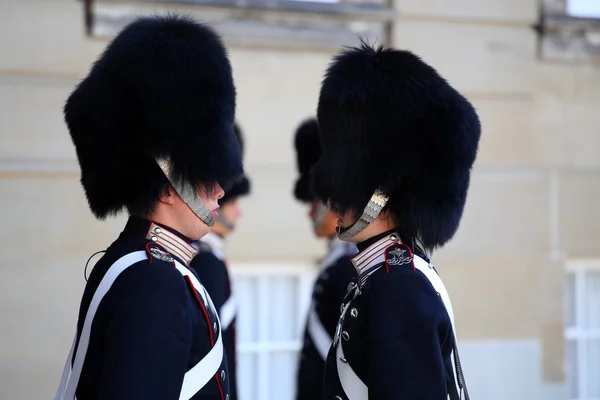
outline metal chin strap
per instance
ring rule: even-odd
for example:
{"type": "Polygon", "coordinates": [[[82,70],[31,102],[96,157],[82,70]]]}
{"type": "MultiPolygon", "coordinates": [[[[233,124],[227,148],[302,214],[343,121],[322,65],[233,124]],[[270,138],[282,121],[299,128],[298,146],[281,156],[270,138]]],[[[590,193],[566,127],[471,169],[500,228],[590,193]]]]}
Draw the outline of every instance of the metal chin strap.
{"type": "Polygon", "coordinates": [[[319,203],[319,205],[317,209],[314,217],[312,221],[314,231],[315,230],[316,231],[320,228],[323,223],[326,216],[329,211],[329,209],[325,204],[321,203],[319,203]]]}
{"type": "Polygon", "coordinates": [[[235,227],[235,225],[228,219],[224,216],[220,208],[216,211],[217,213],[217,221],[219,221],[224,227],[230,231],[232,231],[235,227]]]}
{"type": "Polygon", "coordinates": [[[177,193],[188,206],[204,223],[210,227],[214,226],[215,218],[211,212],[202,201],[198,195],[197,190],[191,183],[184,180],[178,180],[173,177],[171,163],[168,158],[164,158],[155,160],[161,169],[177,193]]]}
{"type": "Polygon", "coordinates": [[[341,240],[346,240],[356,235],[369,225],[374,220],[375,220],[387,203],[390,198],[378,189],[373,195],[365,207],[362,214],[358,220],[357,220],[351,225],[345,228],[339,227],[336,228],[338,236],[341,240]]]}

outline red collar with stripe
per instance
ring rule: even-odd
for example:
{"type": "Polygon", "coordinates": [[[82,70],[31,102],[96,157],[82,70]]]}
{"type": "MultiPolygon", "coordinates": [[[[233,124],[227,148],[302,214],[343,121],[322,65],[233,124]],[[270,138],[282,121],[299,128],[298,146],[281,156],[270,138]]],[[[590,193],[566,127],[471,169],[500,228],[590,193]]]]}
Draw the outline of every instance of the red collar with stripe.
{"type": "Polygon", "coordinates": [[[385,251],[389,246],[401,243],[399,236],[397,232],[393,232],[380,239],[356,255],[351,261],[352,264],[357,271],[359,275],[368,270],[372,267],[385,261],[385,251]]]}

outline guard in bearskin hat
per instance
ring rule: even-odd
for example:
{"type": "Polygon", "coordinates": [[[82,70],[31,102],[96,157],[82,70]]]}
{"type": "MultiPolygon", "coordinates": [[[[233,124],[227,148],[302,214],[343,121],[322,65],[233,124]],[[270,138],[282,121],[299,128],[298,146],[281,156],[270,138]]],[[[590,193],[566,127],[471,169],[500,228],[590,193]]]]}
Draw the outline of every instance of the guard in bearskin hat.
{"type": "Polygon", "coordinates": [[[240,150],[233,131],[236,95],[229,61],[222,40],[212,29],[185,17],[171,15],[141,18],[127,26],[110,44],[66,102],[65,117],[81,168],[81,181],[91,209],[99,220],[124,210],[131,216],[120,236],[105,250],[89,276],[81,303],[75,338],[56,399],[229,399],[229,376],[220,323],[211,299],[189,265],[197,251],[191,244],[210,231],[217,217],[218,201],[226,186],[243,174],[240,150]]]}
{"type": "Polygon", "coordinates": [[[357,243],[359,252],[351,261],[358,275],[348,286],[332,347],[326,365],[323,399],[381,400],[458,399],[461,391],[468,398],[456,346],[452,308],[449,297],[426,252],[443,246],[453,237],[459,226],[467,195],[471,169],[476,157],[480,132],[479,119],[472,105],[432,68],[412,53],[391,48],[376,48],[363,43],[360,47],[346,49],[336,56],[327,71],[320,92],[317,115],[323,153],[314,170],[314,189],[318,197],[338,213],[338,236],[343,240],[357,243]]]}
{"type": "MultiPolygon", "coordinates": [[[[234,229],[241,214],[238,199],[250,193],[250,180],[244,175],[233,184],[219,201],[216,221],[210,232],[193,244],[199,251],[192,261],[191,266],[196,272],[212,299],[219,316],[223,335],[223,340],[229,368],[230,400],[237,400],[236,367],[236,324],[237,308],[224,252],[225,239],[234,229]]],[[[239,126],[235,123],[234,130],[243,151],[243,137],[239,126]]]]}
{"type": "Polygon", "coordinates": [[[357,252],[355,244],[340,240],[336,235],[337,215],[316,198],[310,186],[310,177],[312,168],[321,155],[317,119],[311,118],[302,123],[298,128],[295,135],[295,145],[299,177],[296,182],[294,193],[297,200],[310,205],[309,217],[312,223],[314,233],[317,237],[326,239],[328,244],[328,253],[320,263],[320,272],[313,287],[312,300],[308,315],[300,358],[296,386],[296,400],[321,399],[323,390],[322,384],[326,357],[332,343],[339,316],[339,308],[344,298],[347,286],[357,274],[349,261],[357,252]]]}

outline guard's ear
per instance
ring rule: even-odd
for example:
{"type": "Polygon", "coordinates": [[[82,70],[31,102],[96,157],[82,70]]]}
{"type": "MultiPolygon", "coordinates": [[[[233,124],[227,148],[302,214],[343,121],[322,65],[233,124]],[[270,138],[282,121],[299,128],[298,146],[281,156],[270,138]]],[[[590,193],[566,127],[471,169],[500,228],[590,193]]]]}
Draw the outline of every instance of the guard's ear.
{"type": "Polygon", "coordinates": [[[177,195],[172,185],[168,185],[161,193],[159,199],[159,201],[166,204],[173,205],[175,200],[175,198],[177,195]]]}

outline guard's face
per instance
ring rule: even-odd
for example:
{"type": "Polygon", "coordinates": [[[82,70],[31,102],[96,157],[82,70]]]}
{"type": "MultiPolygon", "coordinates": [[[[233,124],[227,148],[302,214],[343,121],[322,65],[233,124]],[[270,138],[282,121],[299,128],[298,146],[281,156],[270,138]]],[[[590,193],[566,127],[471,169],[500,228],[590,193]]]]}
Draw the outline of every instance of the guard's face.
{"type": "Polygon", "coordinates": [[[314,225],[314,230],[317,237],[331,237],[335,235],[336,231],[337,222],[338,218],[335,212],[328,210],[324,216],[319,216],[320,208],[321,206],[319,202],[315,201],[312,203],[308,214],[311,221],[319,223],[316,227],[314,225]],[[320,223],[315,220],[319,218],[321,219],[320,223]]]}
{"type": "MultiPolygon", "coordinates": [[[[367,240],[377,235],[392,229],[394,229],[394,221],[390,214],[386,211],[382,211],[374,220],[361,231],[355,235],[347,239],[343,239],[346,241],[357,243],[367,240]]],[[[337,226],[344,228],[351,226],[360,217],[356,217],[352,211],[350,211],[343,213],[337,213],[337,226]]]]}
{"type": "Polygon", "coordinates": [[[234,225],[236,224],[242,214],[238,199],[234,199],[229,201],[221,206],[221,210],[220,211],[225,218],[234,225]]]}
{"type": "MultiPolygon", "coordinates": [[[[175,216],[179,221],[178,225],[183,227],[181,233],[193,240],[198,240],[209,232],[211,228],[203,222],[173,190],[174,199],[173,205],[175,216]]],[[[218,200],[223,197],[224,192],[220,185],[215,183],[211,189],[202,185],[197,185],[197,192],[200,199],[208,209],[212,212],[216,220],[217,216],[216,211],[219,207],[218,200]]]]}
{"type": "Polygon", "coordinates": [[[348,211],[344,213],[336,212],[337,222],[336,220],[336,225],[342,228],[346,228],[350,226],[356,221],[356,217],[355,217],[353,212],[352,211],[348,211]]]}
{"type": "Polygon", "coordinates": [[[216,182],[213,188],[206,188],[202,185],[198,185],[197,191],[200,198],[207,208],[212,212],[214,217],[217,218],[217,213],[216,211],[219,207],[219,200],[223,197],[225,193],[221,186],[216,182]]]}
{"type": "MultiPolygon", "coordinates": [[[[219,212],[222,218],[224,218],[235,227],[242,213],[239,203],[237,198],[228,201],[220,206],[219,212]]],[[[230,233],[230,229],[224,225],[218,219],[212,229],[216,233],[222,236],[224,236],[230,233]]]]}

